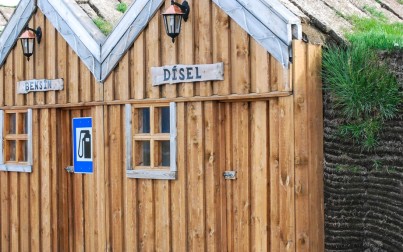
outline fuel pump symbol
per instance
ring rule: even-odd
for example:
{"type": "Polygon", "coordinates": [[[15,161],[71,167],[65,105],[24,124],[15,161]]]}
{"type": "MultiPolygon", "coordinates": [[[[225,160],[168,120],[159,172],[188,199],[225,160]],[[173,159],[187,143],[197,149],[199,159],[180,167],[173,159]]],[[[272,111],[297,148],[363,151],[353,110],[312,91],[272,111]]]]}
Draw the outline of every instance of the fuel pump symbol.
{"type": "Polygon", "coordinates": [[[77,153],[79,158],[91,159],[91,135],[89,130],[81,130],[79,134],[79,140],[77,153]]]}
{"type": "Polygon", "coordinates": [[[82,117],[80,118],[72,118],[72,145],[73,161],[74,173],[79,173],[88,174],[93,173],[93,143],[93,139],[92,117],[82,117]]]}

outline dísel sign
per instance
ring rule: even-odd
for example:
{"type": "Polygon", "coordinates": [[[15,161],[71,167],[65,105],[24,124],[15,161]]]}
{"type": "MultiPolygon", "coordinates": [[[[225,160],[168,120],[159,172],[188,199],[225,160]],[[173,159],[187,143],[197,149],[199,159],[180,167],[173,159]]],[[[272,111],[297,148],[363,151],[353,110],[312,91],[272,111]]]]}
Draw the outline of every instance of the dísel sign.
{"type": "Polygon", "coordinates": [[[93,150],[92,131],[92,118],[87,117],[83,118],[73,118],[73,145],[74,167],[74,173],[93,173],[93,159],[92,154],[93,150]]]}
{"type": "Polygon", "coordinates": [[[222,62],[214,64],[192,65],[175,65],[159,67],[152,67],[151,70],[153,86],[164,84],[171,84],[187,82],[198,82],[202,81],[223,80],[224,78],[224,66],[222,62]]]}

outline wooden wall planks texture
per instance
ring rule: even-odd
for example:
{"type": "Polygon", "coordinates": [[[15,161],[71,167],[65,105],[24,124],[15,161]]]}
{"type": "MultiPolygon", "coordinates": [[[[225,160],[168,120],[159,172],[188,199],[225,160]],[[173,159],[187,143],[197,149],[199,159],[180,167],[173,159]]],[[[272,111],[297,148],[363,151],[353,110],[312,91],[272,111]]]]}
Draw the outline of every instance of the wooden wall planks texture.
{"type": "Polygon", "coordinates": [[[83,251],[223,251],[323,251],[322,129],[321,112],[320,47],[293,42],[294,62],[285,73],[281,65],[214,4],[205,0],[192,3],[194,8],[202,7],[210,10],[193,12],[176,43],[169,45],[159,15],[152,20],[104,84],[97,83],[83,64],[38,10],[31,22],[31,26],[40,24],[46,32],[44,44],[38,47],[38,53],[27,63],[18,47],[13,50],[0,72],[0,108],[33,107],[33,132],[34,162],[31,175],[0,172],[0,251],[83,251]],[[125,106],[105,102],[121,101],[123,105],[134,100],[174,98],[183,97],[177,104],[177,156],[178,178],[172,181],[157,181],[144,179],[128,179],[125,174],[125,106]],[[157,65],[213,63],[217,61],[224,62],[226,80],[173,86],[152,87],[148,67],[157,65]],[[71,117],[92,116],[94,123],[94,175],[69,174],[63,169],[71,163],[71,117]],[[14,86],[19,79],[64,78],[66,88],[59,92],[52,91],[45,94],[16,95],[14,86]],[[245,95],[243,100],[221,101],[195,101],[195,96],[231,95],[245,95]],[[293,89],[293,93],[284,97],[273,97],[256,100],[247,94],[262,94],[293,89]],[[225,171],[237,171],[237,180],[225,180],[221,174],[225,171]],[[76,107],[84,102],[101,102],[97,105],[76,107]],[[211,17],[198,17],[209,11],[211,17]],[[50,105],[46,108],[34,106],[39,104],[50,105]],[[58,104],[66,105],[62,108],[51,107],[58,104]],[[199,34],[209,30],[210,34],[199,34]]]}

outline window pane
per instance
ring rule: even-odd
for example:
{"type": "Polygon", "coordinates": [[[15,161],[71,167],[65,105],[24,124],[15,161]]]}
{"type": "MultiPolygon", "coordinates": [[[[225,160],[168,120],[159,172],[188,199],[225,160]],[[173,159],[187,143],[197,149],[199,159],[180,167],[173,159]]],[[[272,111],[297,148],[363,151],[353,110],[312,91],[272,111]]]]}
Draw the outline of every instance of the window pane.
{"type": "Polygon", "coordinates": [[[137,108],[138,116],[138,133],[150,133],[150,108],[139,108],[138,110],[137,108]]]}
{"type": "Polygon", "coordinates": [[[135,141],[135,166],[150,166],[150,141],[135,141]]]}
{"type": "Polygon", "coordinates": [[[6,161],[16,161],[16,141],[14,140],[10,141],[6,141],[6,161]]]}
{"type": "Polygon", "coordinates": [[[18,129],[17,134],[27,134],[28,130],[27,115],[27,113],[19,113],[18,116],[18,129]]]}
{"type": "Polygon", "coordinates": [[[160,121],[161,123],[160,128],[160,132],[163,133],[169,133],[170,131],[170,111],[169,107],[161,107],[160,110],[160,117],[161,115],[160,121]]]}
{"type": "Polygon", "coordinates": [[[19,153],[18,161],[21,162],[26,162],[27,160],[27,156],[28,148],[27,141],[19,141],[18,146],[19,150],[18,154],[19,153]]]}
{"type": "Polygon", "coordinates": [[[158,153],[159,156],[158,157],[159,162],[157,163],[161,166],[170,166],[170,142],[168,141],[159,141],[158,144],[159,145],[158,148],[159,152],[158,153]]]}
{"type": "Polygon", "coordinates": [[[9,113],[7,114],[8,120],[8,126],[6,130],[7,134],[16,134],[16,114],[14,113],[9,113]]]}

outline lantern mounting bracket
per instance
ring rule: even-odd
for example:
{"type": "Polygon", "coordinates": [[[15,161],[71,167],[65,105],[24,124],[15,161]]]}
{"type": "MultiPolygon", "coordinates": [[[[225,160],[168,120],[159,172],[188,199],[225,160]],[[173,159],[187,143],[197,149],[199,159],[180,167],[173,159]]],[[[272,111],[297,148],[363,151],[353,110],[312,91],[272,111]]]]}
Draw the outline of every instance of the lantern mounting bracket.
{"type": "Polygon", "coordinates": [[[171,5],[175,5],[179,7],[184,14],[183,15],[183,19],[185,22],[189,19],[188,18],[190,11],[190,7],[187,1],[186,0],[181,4],[178,3],[173,0],[171,0],[171,5]]]}
{"type": "Polygon", "coordinates": [[[40,27],[36,27],[38,28],[36,30],[31,28],[27,26],[26,25],[25,30],[29,30],[35,33],[38,45],[39,44],[40,44],[42,36],[42,31],[40,27]]]}

